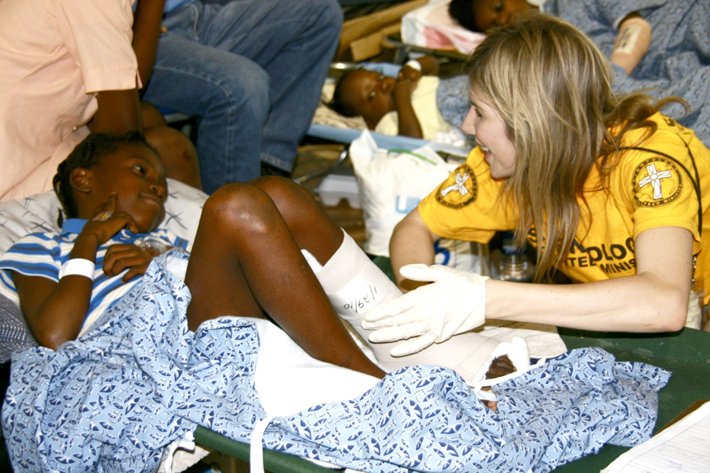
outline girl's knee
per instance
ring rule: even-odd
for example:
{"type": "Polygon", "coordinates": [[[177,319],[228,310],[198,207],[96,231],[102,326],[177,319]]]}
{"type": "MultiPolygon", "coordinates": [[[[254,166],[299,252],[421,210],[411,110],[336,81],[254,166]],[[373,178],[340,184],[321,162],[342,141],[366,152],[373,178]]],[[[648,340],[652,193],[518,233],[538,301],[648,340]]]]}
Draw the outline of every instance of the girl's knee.
{"type": "Polygon", "coordinates": [[[275,204],[282,214],[288,212],[294,208],[302,209],[316,203],[313,197],[306,189],[296,184],[289,179],[278,176],[263,176],[250,181],[257,187],[267,194],[275,204]]]}
{"type": "Polygon", "coordinates": [[[276,210],[267,195],[256,186],[246,183],[232,183],[221,187],[208,198],[203,206],[201,226],[208,225],[214,232],[227,232],[231,235],[241,232],[258,233],[267,231],[268,223],[276,215],[276,210]]]}

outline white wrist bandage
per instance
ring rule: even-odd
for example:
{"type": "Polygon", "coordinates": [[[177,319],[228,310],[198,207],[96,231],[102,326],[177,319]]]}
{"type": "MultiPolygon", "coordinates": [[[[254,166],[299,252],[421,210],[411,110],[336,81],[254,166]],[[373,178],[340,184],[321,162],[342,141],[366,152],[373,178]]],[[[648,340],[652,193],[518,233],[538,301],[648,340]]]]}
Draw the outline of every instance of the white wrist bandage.
{"type": "Polygon", "coordinates": [[[93,281],[95,268],[95,263],[89,260],[80,258],[73,258],[64,263],[60,271],[59,276],[60,280],[66,276],[77,275],[86,277],[93,281]]]}
{"type": "Polygon", "coordinates": [[[410,60],[405,63],[405,66],[407,66],[411,68],[421,72],[422,68],[421,64],[417,61],[415,60],[410,60]]]}

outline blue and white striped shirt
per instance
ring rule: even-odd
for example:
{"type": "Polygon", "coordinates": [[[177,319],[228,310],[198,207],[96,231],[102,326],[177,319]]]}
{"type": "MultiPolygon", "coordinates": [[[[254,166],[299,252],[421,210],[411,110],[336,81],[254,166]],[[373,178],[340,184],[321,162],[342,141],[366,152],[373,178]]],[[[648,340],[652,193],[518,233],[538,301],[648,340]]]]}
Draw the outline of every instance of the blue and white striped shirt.
{"type": "MultiPolygon", "coordinates": [[[[42,277],[55,281],[59,281],[59,270],[68,259],[77,237],[87,221],[83,219],[67,219],[64,224],[60,233],[50,232],[32,233],[20,239],[0,258],[0,292],[19,305],[19,297],[12,278],[13,271],[29,276],[42,277]]],[[[127,270],[115,276],[107,276],[103,270],[104,257],[109,247],[115,244],[135,244],[139,241],[147,239],[157,240],[173,247],[186,248],[188,241],[176,236],[166,229],[160,228],[148,234],[136,234],[124,229],[98,248],[96,259],[96,266],[94,274],[94,283],[89,308],[81,332],[84,333],[91,323],[113,303],[130,290],[141,278],[137,277],[125,283],[121,279],[127,270]]]]}

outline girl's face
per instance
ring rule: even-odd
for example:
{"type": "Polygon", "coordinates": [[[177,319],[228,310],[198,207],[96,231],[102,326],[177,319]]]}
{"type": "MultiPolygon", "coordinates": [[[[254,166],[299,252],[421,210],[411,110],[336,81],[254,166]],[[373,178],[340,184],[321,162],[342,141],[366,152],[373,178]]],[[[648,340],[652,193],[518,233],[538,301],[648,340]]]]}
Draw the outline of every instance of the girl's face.
{"type": "Polygon", "coordinates": [[[483,32],[493,27],[500,26],[510,23],[520,12],[526,11],[534,7],[528,4],[526,0],[476,0],[472,2],[472,12],[475,26],[478,31],[483,32]]]}
{"type": "Polygon", "coordinates": [[[471,107],[462,124],[463,131],[469,134],[474,135],[478,146],[484,153],[486,161],[489,165],[491,174],[494,178],[499,179],[510,177],[513,173],[515,166],[516,156],[514,144],[508,136],[507,128],[503,119],[495,109],[482,100],[481,96],[472,91],[470,97],[471,107]]]}
{"type": "Polygon", "coordinates": [[[355,70],[348,77],[345,86],[344,92],[346,96],[351,97],[356,112],[365,119],[369,126],[373,128],[382,117],[387,113],[395,109],[393,94],[397,83],[396,79],[392,77],[386,76],[378,72],[365,70],[355,70]]]}
{"type": "Polygon", "coordinates": [[[116,194],[116,211],[122,211],[132,216],[136,222],[139,232],[146,233],[156,229],[165,216],[164,204],[167,198],[167,184],[165,170],[162,162],[153,150],[142,145],[137,144],[121,145],[116,152],[101,158],[98,163],[89,169],[92,179],[92,192],[95,192],[94,199],[98,201],[97,206],[107,201],[111,194],[116,194]]]}

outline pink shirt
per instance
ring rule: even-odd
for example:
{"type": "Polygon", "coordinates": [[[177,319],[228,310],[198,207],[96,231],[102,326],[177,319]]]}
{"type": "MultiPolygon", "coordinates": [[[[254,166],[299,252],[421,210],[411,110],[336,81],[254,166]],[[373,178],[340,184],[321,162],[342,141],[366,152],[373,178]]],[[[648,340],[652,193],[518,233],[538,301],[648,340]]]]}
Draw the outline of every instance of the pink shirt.
{"type": "Polygon", "coordinates": [[[140,86],[136,58],[131,46],[133,17],[130,0],[1,0],[0,5],[0,165],[0,201],[15,199],[50,189],[57,166],[88,133],[86,124],[98,109],[94,93],[104,90],[126,90],[140,86]]]}

